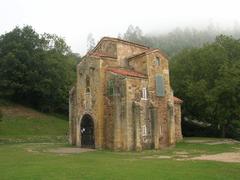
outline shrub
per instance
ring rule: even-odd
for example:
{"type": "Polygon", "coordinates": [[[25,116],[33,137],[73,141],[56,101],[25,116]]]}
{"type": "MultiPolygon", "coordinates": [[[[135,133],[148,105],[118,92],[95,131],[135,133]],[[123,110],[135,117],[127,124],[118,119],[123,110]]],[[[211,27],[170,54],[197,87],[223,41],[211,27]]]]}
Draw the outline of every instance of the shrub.
{"type": "Polygon", "coordinates": [[[0,111],[0,121],[2,121],[3,114],[1,108],[0,111]]]}

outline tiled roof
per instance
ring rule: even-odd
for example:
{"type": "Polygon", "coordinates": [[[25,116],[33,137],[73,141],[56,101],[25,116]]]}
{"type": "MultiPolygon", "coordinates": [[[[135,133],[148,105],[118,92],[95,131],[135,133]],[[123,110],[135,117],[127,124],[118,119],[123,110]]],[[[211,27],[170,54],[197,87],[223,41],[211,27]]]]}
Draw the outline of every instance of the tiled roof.
{"type": "Polygon", "coordinates": [[[173,98],[174,102],[175,103],[180,104],[184,101],[174,96],[173,98]]]}
{"type": "Polygon", "coordinates": [[[143,74],[135,71],[133,70],[122,69],[116,68],[107,68],[106,70],[114,73],[126,76],[128,76],[142,78],[146,78],[146,75],[143,74]]]}

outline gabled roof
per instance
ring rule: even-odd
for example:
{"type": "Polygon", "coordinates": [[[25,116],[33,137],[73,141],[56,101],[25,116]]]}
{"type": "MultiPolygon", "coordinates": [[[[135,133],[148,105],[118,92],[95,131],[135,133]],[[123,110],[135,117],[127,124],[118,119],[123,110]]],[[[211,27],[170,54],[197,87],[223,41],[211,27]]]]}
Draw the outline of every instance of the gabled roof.
{"type": "Polygon", "coordinates": [[[179,104],[183,103],[183,100],[180,99],[174,96],[173,98],[174,102],[174,103],[179,104]]]}
{"type": "Polygon", "coordinates": [[[143,56],[151,53],[158,52],[162,55],[167,59],[168,59],[168,56],[159,49],[151,49],[153,48],[149,49],[145,51],[138,54],[132,56],[127,59],[129,61],[130,61],[140,56],[143,56]]]}
{"type": "Polygon", "coordinates": [[[149,49],[151,48],[144,45],[129,41],[124,40],[122,39],[110,37],[103,37],[98,43],[95,47],[91,52],[95,52],[95,51],[102,42],[105,41],[119,42],[130,45],[138,47],[144,49],[149,49]]]}
{"type": "Polygon", "coordinates": [[[137,72],[133,70],[124,69],[116,68],[107,68],[106,71],[110,71],[110,72],[126,76],[128,76],[142,78],[147,78],[147,76],[141,73],[137,72]]]}

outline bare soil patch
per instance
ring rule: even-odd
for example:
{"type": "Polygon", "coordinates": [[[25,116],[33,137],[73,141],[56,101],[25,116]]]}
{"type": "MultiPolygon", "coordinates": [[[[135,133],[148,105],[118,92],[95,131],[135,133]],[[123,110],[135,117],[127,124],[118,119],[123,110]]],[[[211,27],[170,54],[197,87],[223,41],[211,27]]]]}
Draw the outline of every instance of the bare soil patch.
{"type": "Polygon", "coordinates": [[[63,147],[65,148],[50,149],[46,151],[49,152],[60,154],[73,154],[86,152],[90,152],[95,151],[95,149],[81,148],[67,147],[63,147]]]}
{"type": "Polygon", "coordinates": [[[209,142],[205,144],[212,145],[225,144],[236,144],[240,142],[232,139],[224,139],[222,140],[213,142],[209,142]]]}
{"type": "Polygon", "coordinates": [[[199,143],[211,145],[226,144],[235,144],[240,143],[239,141],[231,139],[222,139],[216,140],[212,139],[214,140],[209,139],[203,140],[205,139],[201,140],[203,139],[188,139],[190,140],[185,140],[186,143],[199,143]]]}
{"type": "Polygon", "coordinates": [[[146,156],[142,157],[144,159],[168,159],[173,158],[171,156],[161,155],[154,155],[150,156],[146,156]]]}
{"type": "Polygon", "coordinates": [[[185,151],[178,151],[174,153],[177,155],[188,155],[189,153],[185,151]]]}
{"type": "Polygon", "coordinates": [[[211,155],[202,155],[198,157],[191,158],[191,160],[209,160],[214,161],[227,162],[231,162],[240,163],[240,152],[228,152],[226,153],[222,153],[211,155]]]}

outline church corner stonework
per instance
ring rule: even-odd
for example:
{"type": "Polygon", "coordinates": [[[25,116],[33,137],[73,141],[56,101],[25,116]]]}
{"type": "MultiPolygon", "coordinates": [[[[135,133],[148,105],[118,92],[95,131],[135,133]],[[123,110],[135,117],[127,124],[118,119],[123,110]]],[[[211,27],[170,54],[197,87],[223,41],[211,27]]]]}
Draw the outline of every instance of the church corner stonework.
{"type": "Polygon", "coordinates": [[[161,149],[173,145],[178,141],[182,139],[181,122],[181,100],[173,95],[173,91],[170,85],[168,61],[167,57],[160,49],[152,49],[142,45],[115,38],[103,37],[95,48],[86,54],[77,66],[77,81],[75,85],[71,90],[69,94],[69,142],[79,147],[84,147],[102,149],[122,150],[127,151],[133,150],[140,151],[146,149],[161,149]]]}

